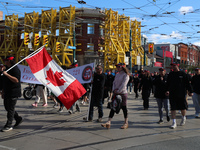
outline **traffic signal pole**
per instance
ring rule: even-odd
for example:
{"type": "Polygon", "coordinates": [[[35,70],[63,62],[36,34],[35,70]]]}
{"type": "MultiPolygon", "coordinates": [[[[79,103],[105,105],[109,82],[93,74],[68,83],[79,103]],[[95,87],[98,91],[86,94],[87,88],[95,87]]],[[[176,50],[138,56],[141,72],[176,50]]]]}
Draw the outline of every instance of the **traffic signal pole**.
{"type": "MultiPolygon", "coordinates": [[[[74,28],[73,35],[73,46],[76,46],[75,41],[75,30],[74,28]]],[[[75,58],[76,52],[74,48],[73,51],[73,63],[75,63],[76,59],[75,58]]]]}
{"type": "Polygon", "coordinates": [[[146,66],[146,51],[145,53],[146,49],[145,51],[146,42],[146,38],[144,36],[144,66],[146,66]]]}

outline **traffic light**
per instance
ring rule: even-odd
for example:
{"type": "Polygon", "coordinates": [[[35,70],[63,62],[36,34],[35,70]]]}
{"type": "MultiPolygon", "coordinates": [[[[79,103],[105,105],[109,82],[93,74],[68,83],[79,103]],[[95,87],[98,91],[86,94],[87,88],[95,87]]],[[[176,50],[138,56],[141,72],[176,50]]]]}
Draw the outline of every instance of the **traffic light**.
{"type": "Polygon", "coordinates": [[[29,42],[30,44],[29,33],[25,32],[24,35],[24,45],[28,45],[29,42]]]}
{"type": "Polygon", "coordinates": [[[61,47],[60,42],[56,42],[56,52],[60,52],[61,47]]]}
{"type": "Polygon", "coordinates": [[[48,35],[43,35],[43,46],[44,44],[47,48],[48,44],[48,35]]]}
{"type": "Polygon", "coordinates": [[[36,46],[40,45],[39,44],[39,39],[40,41],[39,37],[40,38],[38,33],[35,33],[34,44],[36,46]]]}
{"type": "Polygon", "coordinates": [[[154,51],[154,44],[153,43],[149,43],[148,46],[149,53],[153,53],[154,51]]]}

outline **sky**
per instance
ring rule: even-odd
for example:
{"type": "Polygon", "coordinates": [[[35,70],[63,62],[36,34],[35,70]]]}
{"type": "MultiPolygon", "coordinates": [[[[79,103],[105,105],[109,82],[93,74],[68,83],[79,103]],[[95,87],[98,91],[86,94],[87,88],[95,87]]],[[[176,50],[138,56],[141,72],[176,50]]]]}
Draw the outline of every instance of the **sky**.
{"type": "Polygon", "coordinates": [[[79,0],[0,0],[0,11],[3,11],[3,16],[7,15],[18,14],[19,17],[24,17],[24,13],[38,12],[41,14],[42,10],[48,10],[52,8],[59,10],[59,7],[67,7],[71,5],[79,8],[83,7],[90,8],[101,8],[102,10],[107,9],[111,9],[114,11],[118,11],[119,14],[124,14],[125,16],[129,16],[133,20],[141,21],[141,34],[147,38],[147,42],[153,42],[156,44],[167,43],[176,44],[180,42],[187,44],[192,44],[200,46],[200,0],[84,0],[87,4],[82,4],[78,3],[79,0]]]}

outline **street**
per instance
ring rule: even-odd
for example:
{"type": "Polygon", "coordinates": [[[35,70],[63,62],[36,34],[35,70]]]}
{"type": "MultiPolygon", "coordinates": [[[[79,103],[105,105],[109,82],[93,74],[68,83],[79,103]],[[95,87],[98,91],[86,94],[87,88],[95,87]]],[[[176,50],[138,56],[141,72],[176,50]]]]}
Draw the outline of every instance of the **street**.
{"type": "MultiPolygon", "coordinates": [[[[62,150],[69,149],[90,150],[99,149],[108,150],[125,149],[130,150],[134,149],[137,150],[148,149],[152,150],[159,149],[199,149],[200,143],[199,144],[200,136],[200,119],[194,118],[194,109],[191,97],[189,97],[189,108],[187,112],[187,120],[185,126],[179,126],[181,115],[177,112],[177,121],[178,125],[176,129],[170,129],[171,121],[167,122],[166,117],[164,117],[164,124],[157,124],[159,117],[158,118],[157,104],[152,94],[150,98],[150,106],[149,110],[143,110],[141,95],[141,93],[138,99],[135,99],[135,94],[128,94],[129,128],[124,130],[120,128],[124,120],[122,111],[114,116],[110,129],[101,128],[101,123],[96,122],[99,113],[95,109],[93,122],[83,122],[83,117],[86,117],[88,105],[81,105],[81,112],[77,112],[74,114],[69,114],[65,108],[62,113],[58,113],[58,108],[53,108],[53,101],[48,99],[48,107],[42,107],[42,100],[39,104],[37,108],[34,108],[30,105],[34,102],[34,98],[30,100],[25,100],[22,96],[17,102],[16,110],[24,119],[23,123],[19,126],[8,132],[1,132],[0,141],[0,150],[33,150],[37,149],[48,150],[62,150]]],[[[6,112],[3,105],[3,100],[0,98],[0,124],[2,128],[6,121],[6,112]]],[[[107,103],[105,100],[103,122],[106,122],[109,114],[109,110],[107,107],[106,109],[107,103]]]]}

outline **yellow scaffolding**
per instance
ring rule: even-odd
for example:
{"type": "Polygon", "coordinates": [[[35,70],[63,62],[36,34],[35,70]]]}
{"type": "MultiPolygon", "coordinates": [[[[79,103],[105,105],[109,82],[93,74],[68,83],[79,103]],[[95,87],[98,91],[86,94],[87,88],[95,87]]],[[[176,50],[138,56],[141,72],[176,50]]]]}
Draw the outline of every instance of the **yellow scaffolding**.
{"type": "Polygon", "coordinates": [[[141,23],[136,20],[134,21],[130,20],[130,17],[126,17],[125,15],[119,15],[118,12],[112,11],[111,9],[109,10],[105,10],[105,16],[106,14],[105,21],[105,25],[104,29],[105,33],[105,41],[104,50],[103,52],[105,53],[104,58],[104,70],[110,69],[114,69],[115,68],[115,64],[120,62],[125,63],[125,54],[130,51],[130,29],[132,32],[132,49],[131,53],[132,59],[132,64],[135,65],[137,61],[137,56],[141,56],[141,65],[143,65],[144,51],[141,45],[141,23]]]}
{"type": "MultiPolygon", "coordinates": [[[[50,9],[52,10],[45,10],[47,11],[42,10],[41,21],[41,39],[44,40],[44,38],[47,34],[48,38],[48,46],[47,44],[46,48],[50,55],[51,53],[52,55],[52,50],[53,50],[56,43],[56,31],[58,28],[56,22],[57,22],[56,18],[57,20],[57,10],[55,9],[56,10],[50,9]]],[[[45,43],[41,42],[43,43],[42,45],[45,43]]]]}
{"type": "Polygon", "coordinates": [[[18,34],[18,15],[13,15],[15,14],[8,16],[6,14],[5,19],[5,26],[4,35],[4,39],[0,47],[0,58],[3,63],[2,58],[3,57],[7,57],[5,56],[11,55],[15,57],[16,57],[16,53],[18,46],[18,37],[19,39],[18,34]]]}
{"type": "Polygon", "coordinates": [[[64,65],[68,67],[72,64],[73,58],[73,50],[68,48],[68,46],[74,46],[73,41],[73,32],[75,29],[75,7],[72,7],[70,4],[70,7],[62,8],[60,6],[59,17],[59,35],[57,41],[58,42],[60,42],[61,46],[61,47],[60,51],[56,51],[56,46],[55,44],[52,52],[54,61],[55,60],[60,65],[64,65]]]}
{"type": "MultiPolygon", "coordinates": [[[[28,33],[31,36],[28,36],[33,38],[30,38],[30,44],[28,45],[24,45],[24,41],[21,41],[19,48],[18,48],[16,60],[17,62],[19,61],[28,55],[29,55],[29,53],[37,49],[41,44],[39,42],[39,45],[34,45],[34,42],[35,34],[38,34],[40,30],[39,21],[39,13],[34,11],[33,13],[25,13],[24,22],[24,30],[21,30],[20,35],[21,33],[21,36],[26,34],[24,33],[28,33]],[[33,48],[30,48],[31,47],[33,48]]],[[[25,61],[23,61],[22,64],[27,65],[27,62],[25,61]]]]}

